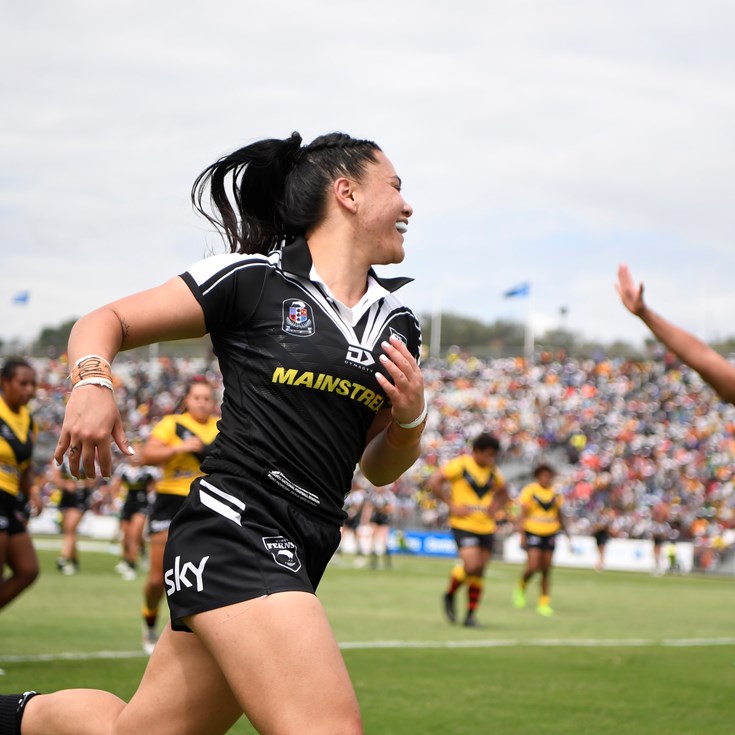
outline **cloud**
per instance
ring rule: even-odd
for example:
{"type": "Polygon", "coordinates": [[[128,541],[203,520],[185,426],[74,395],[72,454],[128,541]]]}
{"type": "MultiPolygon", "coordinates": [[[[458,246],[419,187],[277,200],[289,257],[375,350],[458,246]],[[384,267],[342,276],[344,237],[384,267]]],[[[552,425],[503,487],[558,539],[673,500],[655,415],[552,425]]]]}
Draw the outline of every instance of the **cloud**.
{"type": "Polygon", "coordinates": [[[378,141],[396,165],[415,213],[406,241],[407,259],[399,269],[417,277],[404,296],[418,312],[433,309],[439,292],[447,306],[491,321],[507,313],[499,294],[515,282],[532,280],[535,309],[553,321],[561,303],[568,307],[567,327],[596,339],[640,339],[646,331],[620,307],[612,287],[618,262],[628,261],[635,275],[651,283],[650,296],[665,315],[721,336],[730,332],[731,313],[713,294],[728,294],[735,263],[735,215],[729,203],[729,181],[735,162],[730,139],[735,119],[735,50],[731,42],[735,7],[720,1],[691,2],[474,1],[447,6],[434,0],[360,3],[215,0],[207,4],[73,1],[61,4],[48,1],[8,7],[0,34],[2,62],[15,71],[2,81],[4,120],[0,146],[1,291],[30,288],[35,296],[22,314],[0,305],[0,338],[23,336],[134,291],[163,282],[220,244],[191,210],[188,190],[199,171],[225,152],[260,137],[285,136],[297,128],[307,139],[336,128],[378,141]]]}

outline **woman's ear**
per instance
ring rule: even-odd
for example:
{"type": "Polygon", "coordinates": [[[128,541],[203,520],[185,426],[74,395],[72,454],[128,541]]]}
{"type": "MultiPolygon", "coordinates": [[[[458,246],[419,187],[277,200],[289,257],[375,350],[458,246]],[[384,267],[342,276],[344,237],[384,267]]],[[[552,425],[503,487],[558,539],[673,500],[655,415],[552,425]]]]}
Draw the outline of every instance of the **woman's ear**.
{"type": "Polygon", "coordinates": [[[345,177],[341,177],[336,179],[333,185],[333,190],[338,204],[354,214],[357,212],[357,202],[355,196],[355,183],[351,180],[345,177]]]}

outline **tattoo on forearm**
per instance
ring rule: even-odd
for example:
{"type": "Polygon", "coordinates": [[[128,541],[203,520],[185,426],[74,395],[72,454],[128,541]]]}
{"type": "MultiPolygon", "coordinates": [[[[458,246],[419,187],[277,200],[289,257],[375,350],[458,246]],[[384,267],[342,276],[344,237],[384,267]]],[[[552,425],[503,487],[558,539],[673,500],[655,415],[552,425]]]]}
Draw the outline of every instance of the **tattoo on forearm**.
{"type": "Polygon", "coordinates": [[[122,344],[125,345],[129,336],[130,326],[125,318],[121,317],[120,320],[121,332],[122,344]]]}

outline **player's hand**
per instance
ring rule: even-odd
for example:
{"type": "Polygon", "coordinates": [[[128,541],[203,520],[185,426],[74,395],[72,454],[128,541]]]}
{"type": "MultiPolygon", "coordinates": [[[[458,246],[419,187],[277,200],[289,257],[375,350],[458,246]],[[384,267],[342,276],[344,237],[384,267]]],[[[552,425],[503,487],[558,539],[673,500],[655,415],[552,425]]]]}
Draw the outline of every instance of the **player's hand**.
{"type": "Polygon", "coordinates": [[[421,415],[425,407],[424,386],[422,373],[415,359],[401,339],[392,335],[389,342],[382,342],[384,352],[379,358],[382,365],[392,380],[387,379],[380,371],[376,371],[377,378],[392,404],[392,418],[399,423],[410,423],[421,415]]]}
{"type": "Polygon", "coordinates": [[[199,437],[191,436],[181,442],[177,447],[177,451],[181,453],[191,452],[192,453],[202,452],[205,446],[203,441],[199,437]]]}
{"type": "Polygon", "coordinates": [[[111,391],[105,386],[87,385],[72,390],[66,408],[60,436],[54,455],[57,466],[61,464],[67,451],[69,467],[73,477],[78,478],[82,467],[87,478],[91,479],[95,478],[97,465],[103,478],[111,476],[112,462],[111,441],[112,439],[126,456],[134,453],[125,435],[120,414],[111,391]]]}
{"type": "Polygon", "coordinates": [[[633,315],[640,316],[645,307],[643,297],[644,287],[642,282],[636,286],[633,280],[627,265],[620,265],[618,271],[618,281],[615,286],[623,304],[633,315]]]}
{"type": "Polygon", "coordinates": [[[465,517],[469,515],[473,512],[473,508],[469,506],[461,504],[451,504],[449,505],[451,515],[458,517],[465,517]]]}

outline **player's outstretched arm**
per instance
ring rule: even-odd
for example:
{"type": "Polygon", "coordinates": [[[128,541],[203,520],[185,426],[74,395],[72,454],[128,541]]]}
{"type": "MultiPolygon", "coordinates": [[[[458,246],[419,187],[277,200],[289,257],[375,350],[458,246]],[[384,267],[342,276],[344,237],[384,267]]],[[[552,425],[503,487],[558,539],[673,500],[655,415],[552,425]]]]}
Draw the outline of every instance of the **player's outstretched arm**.
{"type": "Polygon", "coordinates": [[[641,319],[657,339],[678,356],[681,360],[699,373],[723,399],[735,404],[735,367],[718,353],[695,336],[665,319],[647,306],[643,298],[644,288],[643,283],[635,284],[627,266],[622,264],[618,270],[618,278],[616,289],[624,306],[633,314],[641,319]]]}

